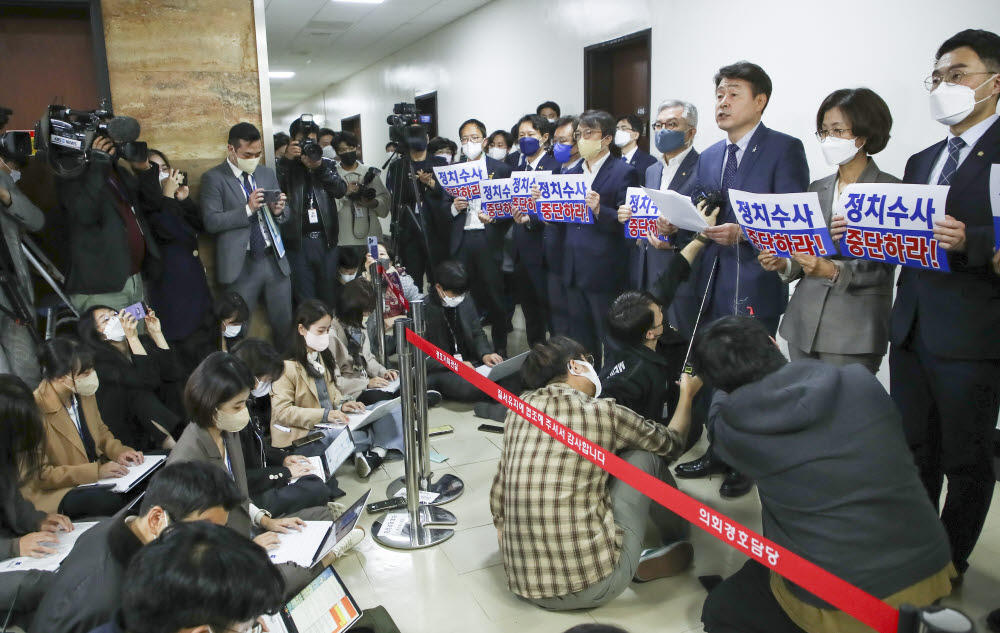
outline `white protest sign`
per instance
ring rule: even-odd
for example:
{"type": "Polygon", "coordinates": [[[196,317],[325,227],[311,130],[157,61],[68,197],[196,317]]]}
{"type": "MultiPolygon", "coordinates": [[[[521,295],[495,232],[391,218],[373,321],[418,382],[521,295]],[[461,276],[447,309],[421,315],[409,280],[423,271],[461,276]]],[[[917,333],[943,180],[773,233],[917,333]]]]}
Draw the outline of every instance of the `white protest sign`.
{"type": "Polygon", "coordinates": [[[443,166],[434,166],[433,170],[440,185],[453,197],[462,197],[468,199],[479,199],[481,195],[481,181],[488,178],[485,160],[481,158],[479,160],[443,166]]]}
{"type": "Polygon", "coordinates": [[[807,192],[776,194],[761,194],[729,189],[728,193],[736,219],[743,229],[745,235],[757,250],[772,252],[780,257],[790,257],[793,252],[821,257],[837,254],[821,209],[817,192],[807,192]]]}

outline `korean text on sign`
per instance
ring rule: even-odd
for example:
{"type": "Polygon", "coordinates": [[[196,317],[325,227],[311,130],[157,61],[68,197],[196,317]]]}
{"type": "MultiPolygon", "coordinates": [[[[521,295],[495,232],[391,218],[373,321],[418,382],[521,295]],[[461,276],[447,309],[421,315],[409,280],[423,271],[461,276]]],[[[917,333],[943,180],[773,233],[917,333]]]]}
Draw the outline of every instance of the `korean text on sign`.
{"type": "Polygon", "coordinates": [[[482,212],[487,214],[492,219],[510,218],[513,214],[513,205],[512,201],[513,185],[511,177],[501,179],[484,180],[480,182],[481,192],[482,212]]]}
{"type": "Polygon", "coordinates": [[[519,210],[523,213],[528,214],[535,214],[535,209],[534,201],[531,196],[531,187],[537,183],[540,177],[548,176],[551,172],[543,171],[524,171],[522,172],[514,172],[511,177],[512,191],[512,204],[513,210],[519,210]]]}
{"type": "Polygon", "coordinates": [[[624,225],[625,238],[646,240],[648,233],[656,233],[656,220],[659,215],[659,209],[641,187],[628,187],[626,194],[626,205],[632,208],[632,216],[624,225]]]}
{"type": "Polygon", "coordinates": [[[819,257],[834,255],[836,251],[820,206],[817,192],[777,194],[758,194],[729,189],[729,196],[737,221],[741,226],[747,238],[758,250],[771,252],[780,257],[789,257],[794,253],[806,254],[819,257]]]}
{"type": "Polygon", "coordinates": [[[442,188],[455,198],[460,197],[468,199],[481,199],[481,181],[489,178],[484,159],[444,166],[434,166],[433,169],[436,177],[442,188]]]}
{"type": "Polygon", "coordinates": [[[541,196],[537,202],[535,214],[544,221],[570,223],[593,224],[592,214],[585,201],[588,187],[582,174],[561,174],[555,175],[540,176],[536,184],[540,190],[541,196]]]}
{"type": "Polygon", "coordinates": [[[840,197],[843,214],[847,221],[847,229],[840,246],[842,255],[894,264],[943,271],[950,271],[945,251],[933,236],[935,219],[943,218],[949,186],[942,185],[888,184],[884,183],[857,183],[846,186],[840,197]]]}

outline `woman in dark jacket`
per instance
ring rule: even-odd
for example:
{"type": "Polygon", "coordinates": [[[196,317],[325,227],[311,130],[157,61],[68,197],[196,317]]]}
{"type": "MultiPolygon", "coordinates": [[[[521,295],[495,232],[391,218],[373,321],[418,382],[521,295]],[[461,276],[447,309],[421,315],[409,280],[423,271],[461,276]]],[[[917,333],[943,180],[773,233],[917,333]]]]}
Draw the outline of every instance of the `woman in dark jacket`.
{"type": "Polygon", "coordinates": [[[78,330],[81,340],[94,355],[95,368],[103,380],[96,397],[102,417],[117,439],[141,451],[173,448],[172,432],[181,430],[182,408],[180,397],[181,371],[172,351],[164,338],[159,319],[151,310],[144,320],[149,335],[140,337],[137,332],[137,321],[128,311],[117,312],[108,306],[92,306],[81,315],[78,330]]]}

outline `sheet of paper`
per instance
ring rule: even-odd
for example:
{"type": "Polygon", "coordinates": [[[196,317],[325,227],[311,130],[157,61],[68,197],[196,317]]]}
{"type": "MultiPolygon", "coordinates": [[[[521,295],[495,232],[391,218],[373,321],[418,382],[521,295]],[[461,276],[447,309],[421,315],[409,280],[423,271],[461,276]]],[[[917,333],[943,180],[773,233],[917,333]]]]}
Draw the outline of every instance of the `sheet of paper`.
{"type": "Polygon", "coordinates": [[[13,558],[0,562],[0,572],[37,570],[42,571],[56,571],[62,562],[71,551],[82,534],[98,523],[96,522],[74,523],[74,530],[70,532],[57,532],[52,535],[55,543],[56,553],[41,558],[23,557],[13,558]]]}
{"type": "MultiPolygon", "coordinates": [[[[439,497],[439,493],[424,491],[419,491],[419,503],[423,505],[427,505],[433,502],[439,497]]],[[[393,496],[397,498],[406,498],[406,489],[402,488],[393,496]]]]}
{"type": "MultiPolygon", "coordinates": [[[[312,474],[319,476],[321,478],[325,479],[325,476],[322,459],[318,456],[306,458],[312,466],[312,474]]],[[[289,484],[293,484],[301,478],[297,477],[289,480],[289,484]]]]}
{"type": "Polygon", "coordinates": [[[381,526],[378,535],[383,537],[403,535],[406,531],[408,523],[408,518],[405,512],[390,512],[383,517],[381,526]]]}
{"type": "Polygon", "coordinates": [[[435,463],[443,463],[449,459],[446,455],[441,454],[432,448],[430,454],[430,460],[435,463]]]}
{"type": "Polygon", "coordinates": [[[400,386],[400,380],[398,379],[389,382],[388,386],[376,388],[379,390],[389,393],[395,393],[399,390],[400,386]]]}
{"type": "Polygon", "coordinates": [[[659,209],[660,215],[679,228],[699,233],[708,228],[708,224],[704,217],[700,214],[689,198],[674,191],[661,191],[645,187],[641,188],[655,206],[659,209]]]}
{"type": "Polygon", "coordinates": [[[306,525],[301,532],[291,531],[285,534],[279,534],[279,547],[268,552],[271,562],[277,565],[289,562],[308,568],[312,565],[314,557],[332,525],[334,521],[305,521],[306,525]]]}
{"type": "Polygon", "coordinates": [[[131,466],[128,467],[128,474],[120,478],[108,478],[99,480],[98,484],[106,484],[110,483],[115,485],[113,492],[121,493],[126,492],[141,479],[154,469],[161,465],[167,458],[162,455],[146,455],[142,464],[131,466]]]}

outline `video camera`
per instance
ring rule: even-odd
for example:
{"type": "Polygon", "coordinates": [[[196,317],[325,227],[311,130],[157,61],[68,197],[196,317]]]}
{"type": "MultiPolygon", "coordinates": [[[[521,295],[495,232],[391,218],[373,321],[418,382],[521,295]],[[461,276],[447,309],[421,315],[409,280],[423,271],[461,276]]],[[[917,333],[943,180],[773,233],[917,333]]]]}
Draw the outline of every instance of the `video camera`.
{"type": "Polygon", "coordinates": [[[410,146],[410,140],[415,140],[427,134],[426,128],[420,122],[415,104],[403,102],[394,105],[393,114],[387,117],[387,123],[390,127],[390,140],[395,143],[399,148],[408,150],[410,146]]]}
{"type": "Polygon", "coordinates": [[[323,157],[322,148],[316,139],[309,137],[313,134],[318,135],[320,127],[315,123],[313,114],[302,114],[299,118],[299,127],[296,134],[303,133],[303,138],[298,143],[302,151],[302,155],[313,161],[320,161],[323,157]]]}
{"type": "Polygon", "coordinates": [[[133,118],[125,116],[115,116],[104,104],[98,109],[86,111],[76,110],[60,105],[51,105],[45,114],[36,124],[36,142],[38,151],[43,152],[58,177],[75,178],[84,172],[90,160],[94,138],[104,137],[112,140],[120,156],[131,162],[142,162],[148,159],[148,148],[146,143],[137,141],[140,134],[140,124],[133,118]]]}
{"type": "Polygon", "coordinates": [[[364,200],[373,200],[377,194],[376,190],[370,186],[371,182],[380,174],[380,170],[374,167],[369,167],[365,175],[359,183],[359,190],[352,194],[347,194],[346,197],[353,201],[364,200]]]}

